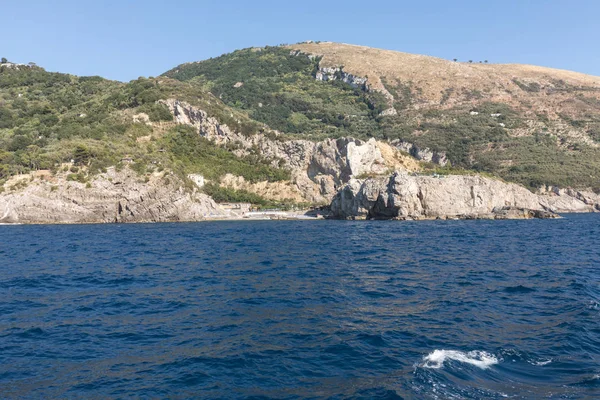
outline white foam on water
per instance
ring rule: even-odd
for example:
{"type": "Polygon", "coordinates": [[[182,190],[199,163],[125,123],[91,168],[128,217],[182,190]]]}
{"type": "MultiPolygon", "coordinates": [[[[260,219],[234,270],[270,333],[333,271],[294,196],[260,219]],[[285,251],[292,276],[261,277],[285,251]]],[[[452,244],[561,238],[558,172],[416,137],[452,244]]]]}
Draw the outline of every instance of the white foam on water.
{"type": "Polygon", "coordinates": [[[534,363],[535,365],[540,366],[544,366],[551,363],[552,361],[552,359],[548,359],[550,360],[543,361],[539,361],[534,363]]]}
{"type": "Polygon", "coordinates": [[[445,362],[451,360],[460,362],[470,364],[482,369],[486,369],[493,365],[498,364],[499,360],[493,355],[484,351],[471,351],[467,353],[454,350],[436,350],[423,358],[423,363],[421,366],[425,368],[437,369],[442,368],[445,362]]]}

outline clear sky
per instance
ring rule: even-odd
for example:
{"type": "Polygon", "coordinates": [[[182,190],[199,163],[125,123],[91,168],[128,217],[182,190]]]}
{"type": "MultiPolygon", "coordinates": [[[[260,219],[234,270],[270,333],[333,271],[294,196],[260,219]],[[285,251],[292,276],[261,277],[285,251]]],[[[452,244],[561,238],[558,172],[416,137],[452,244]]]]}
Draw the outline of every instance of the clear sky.
{"type": "Polygon", "coordinates": [[[313,40],[334,41],[462,60],[488,60],[492,63],[525,63],[574,70],[600,76],[600,0],[438,0],[314,1],[222,0],[218,1],[186,0],[171,1],[147,0],[0,0],[0,56],[16,62],[35,62],[48,70],[83,75],[97,75],[124,81],[143,76],[156,76],[183,62],[202,60],[241,48],[313,40]]]}

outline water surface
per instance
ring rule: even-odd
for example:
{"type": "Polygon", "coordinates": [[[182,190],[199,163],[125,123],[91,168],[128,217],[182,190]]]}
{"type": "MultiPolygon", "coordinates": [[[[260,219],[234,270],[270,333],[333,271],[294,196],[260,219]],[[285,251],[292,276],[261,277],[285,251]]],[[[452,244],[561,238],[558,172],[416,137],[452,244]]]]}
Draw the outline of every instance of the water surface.
{"type": "Polygon", "coordinates": [[[390,398],[458,399],[501,398],[600,398],[600,215],[573,215],[561,220],[509,221],[355,222],[333,221],[307,222],[226,222],[179,224],[54,226],[0,226],[0,398],[122,398],[390,398]]]}

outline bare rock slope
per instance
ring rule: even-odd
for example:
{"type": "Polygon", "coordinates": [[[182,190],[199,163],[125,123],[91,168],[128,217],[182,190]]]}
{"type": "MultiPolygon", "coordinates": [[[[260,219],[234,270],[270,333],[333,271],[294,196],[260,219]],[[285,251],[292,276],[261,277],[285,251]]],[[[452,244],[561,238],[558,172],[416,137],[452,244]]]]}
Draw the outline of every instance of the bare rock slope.
{"type": "MultiPolygon", "coordinates": [[[[349,138],[328,139],[318,142],[300,139],[292,140],[283,140],[277,132],[271,132],[271,135],[261,134],[246,136],[232,130],[226,125],[220,124],[216,119],[209,116],[206,112],[179,100],[170,99],[164,102],[170,109],[177,123],[195,127],[202,136],[218,144],[234,144],[239,147],[238,154],[243,155],[257,149],[263,157],[272,160],[274,166],[283,166],[291,171],[293,188],[289,190],[289,197],[315,203],[329,203],[340,187],[352,178],[367,174],[382,174],[389,170],[398,169],[413,171],[420,168],[415,160],[401,154],[399,150],[385,143],[371,139],[367,141],[349,138]]],[[[229,177],[223,182],[237,188],[243,188],[255,191],[259,194],[271,197],[271,186],[282,186],[278,182],[273,185],[265,183],[262,190],[255,190],[251,185],[241,186],[239,182],[229,177]]]]}

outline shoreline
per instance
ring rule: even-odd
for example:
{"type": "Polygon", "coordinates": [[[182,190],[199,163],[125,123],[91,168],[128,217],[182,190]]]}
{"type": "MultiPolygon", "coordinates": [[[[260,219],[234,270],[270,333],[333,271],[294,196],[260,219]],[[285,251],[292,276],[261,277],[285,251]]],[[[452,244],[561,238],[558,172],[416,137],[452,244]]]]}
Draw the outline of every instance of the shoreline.
{"type": "Polygon", "coordinates": [[[247,218],[242,217],[234,218],[229,217],[217,218],[219,217],[194,220],[164,221],[142,221],[120,222],[104,222],[96,221],[74,222],[29,222],[7,223],[0,223],[0,227],[5,226],[23,226],[82,225],[125,225],[148,224],[167,224],[217,222],[264,222],[269,221],[273,222],[290,221],[336,221],[359,222],[381,222],[385,221],[396,222],[446,222],[469,221],[510,221],[533,220],[542,220],[546,219],[555,220],[566,219],[563,215],[598,214],[595,212],[570,212],[558,214],[556,217],[548,218],[489,218],[481,216],[455,216],[433,217],[422,217],[416,218],[412,217],[400,218],[379,219],[375,218],[371,219],[358,218],[354,219],[332,218],[331,217],[325,218],[308,217],[302,218],[247,218]]]}

